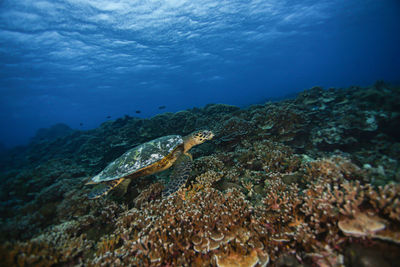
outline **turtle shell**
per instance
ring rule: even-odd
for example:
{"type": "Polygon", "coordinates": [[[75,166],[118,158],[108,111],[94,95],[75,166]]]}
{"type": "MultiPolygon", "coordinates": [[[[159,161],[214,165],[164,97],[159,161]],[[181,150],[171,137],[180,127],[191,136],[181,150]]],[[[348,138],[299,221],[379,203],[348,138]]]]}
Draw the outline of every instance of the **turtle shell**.
{"type": "Polygon", "coordinates": [[[114,180],[131,175],[144,168],[151,166],[169,155],[180,146],[183,146],[183,138],[179,135],[169,135],[152,140],[135,147],[129,150],[112,162],[103,170],[98,174],[92,178],[91,182],[96,183],[114,180]]]}

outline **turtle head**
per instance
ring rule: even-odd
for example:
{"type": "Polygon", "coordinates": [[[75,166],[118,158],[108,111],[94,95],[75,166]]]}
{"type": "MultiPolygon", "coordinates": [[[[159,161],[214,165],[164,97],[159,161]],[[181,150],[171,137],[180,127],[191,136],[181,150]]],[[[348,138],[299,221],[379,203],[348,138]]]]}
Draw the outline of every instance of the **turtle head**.
{"type": "Polygon", "coordinates": [[[199,130],[201,131],[196,131],[192,133],[192,140],[193,138],[196,144],[200,144],[208,140],[211,140],[214,136],[213,132],[209,130],[199,130]]]}
{"type": "Polygon", "coordinates": [[[209,130],[198,130],[200,131],[196,131],[191,134],[190,134],[184,138],[185,149],[185,153],[186,152],[192,147],[203,143],[208,140],[211,140],[214,136],[213,132],[209,130]]]}

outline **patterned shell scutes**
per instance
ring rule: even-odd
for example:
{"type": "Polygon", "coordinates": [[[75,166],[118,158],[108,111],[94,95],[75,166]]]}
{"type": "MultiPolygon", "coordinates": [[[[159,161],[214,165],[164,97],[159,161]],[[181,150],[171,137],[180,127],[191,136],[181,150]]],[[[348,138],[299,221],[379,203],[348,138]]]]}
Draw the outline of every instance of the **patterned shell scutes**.
{"type": "Polygon", "coordinates": [[[112,162],[101,172],[92,178],[92,182],[96,183],[118,179],[134,173],[161,160],[175,150],[178,146],[183,145],[183,138],[179,135],[170,135],[155,139],[135,147],[129,150],[112,162]]]}

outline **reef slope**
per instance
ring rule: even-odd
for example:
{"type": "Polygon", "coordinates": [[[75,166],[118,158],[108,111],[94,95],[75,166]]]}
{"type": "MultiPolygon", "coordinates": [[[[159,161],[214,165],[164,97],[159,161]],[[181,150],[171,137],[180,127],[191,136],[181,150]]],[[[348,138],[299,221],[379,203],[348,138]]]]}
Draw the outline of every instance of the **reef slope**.
{"type": "Polygon", "coordinates": [[[0,161],[0,199],[1,229],[0,262],[8,266],[96,265],[133,266],[267,266],[396,266],[400,261],[400,166],[400,88],[378,82],[372,86],[364,88],[355,86],[344,89],[324,89],[317,87],[302,92],[296,98],[250,106],[242,109],[230,105],[214,104],[175,113],[164,113],[149,119],[126,117],[103,123],[99,128],[89,131],[72,131],[55,139],[34,138],[30,145],[10,150],[0,161]],[[167,172],[133,181],[124,196],[117,193],[95,201],[85,198],[91,187],[84,185],[86,181],[127,150],[146,141],[169,134],[187,134],[202,127],[212,130],[216,135],[214,139],[193,149],[194,170],[186,188],[171,197],[163,199],[160,193],[168,176],[167,172]]]}

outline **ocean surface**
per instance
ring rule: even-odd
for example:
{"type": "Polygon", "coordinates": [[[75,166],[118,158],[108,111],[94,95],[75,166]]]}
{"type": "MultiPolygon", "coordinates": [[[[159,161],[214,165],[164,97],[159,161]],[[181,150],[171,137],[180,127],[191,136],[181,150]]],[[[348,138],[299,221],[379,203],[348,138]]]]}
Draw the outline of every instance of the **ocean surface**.
{"type": "Polygon", "coordinates": [[[313,1],[277,0],[222,1],[200,0],[135,1],[75,0],[2,0],[0,7],[0,266],[148,266],[285,267],[341,267],[400,266],[400,3],[396,0],[313,1]]]}

